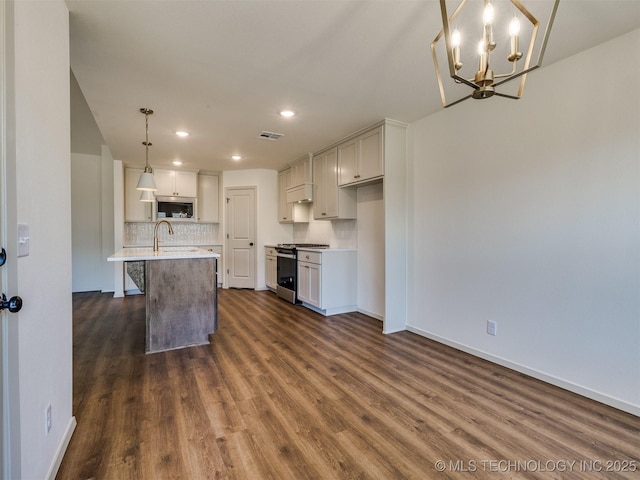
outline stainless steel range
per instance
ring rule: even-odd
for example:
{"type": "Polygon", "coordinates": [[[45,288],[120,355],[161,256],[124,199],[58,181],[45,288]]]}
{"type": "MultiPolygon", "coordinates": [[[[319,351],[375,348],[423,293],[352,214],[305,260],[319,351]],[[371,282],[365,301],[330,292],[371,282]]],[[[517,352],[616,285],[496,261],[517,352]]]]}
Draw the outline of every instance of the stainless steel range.
{"type": "Polygon", "coordinates": [[[313,248],[324,249],[329,248],[329,245],[323,244],[299,243],[291,244],[279,244],[275,247],[277,254],[277,287],[276,292],[279,297],[291,303],[298,303],[296,294],[297,290],[297,248],[313,248]]]}

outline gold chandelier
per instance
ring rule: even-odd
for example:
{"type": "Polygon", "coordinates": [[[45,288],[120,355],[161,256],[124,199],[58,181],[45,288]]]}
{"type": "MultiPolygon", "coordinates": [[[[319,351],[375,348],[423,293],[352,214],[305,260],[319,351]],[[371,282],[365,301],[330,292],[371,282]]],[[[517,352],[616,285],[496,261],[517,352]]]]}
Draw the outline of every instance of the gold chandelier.
{"type": "Polygon", "coordinates": [[[541,66],[551,29],[560,0],[546,1],[528,1],[531,5],[528,10],[520,0],[462,0],[449,17],[446,0],[440,0],[443,27],[431,44],[431,48],[443,107],[449,107],[470,98],[481,99],[490,98],[494,95],[517,100],[522,96],[527,73],[541,66]],[[438,57],[446,59],[450,76],[455,82],[444,84],[438,61],[438,57]],[[516,92],[498,91],[498,87],[516,78],[520,79],[516,92]],[[550,10],[543,37],[539,35],[541,26],[538,16],[543,13],[550,10]],[[446,96],[458,98],[449,102],[446,96]],[[523,53],[520,49],[521,44],[527,48],[523,53]],[[470,94],[467,86],[473,90],[470,94]]]}

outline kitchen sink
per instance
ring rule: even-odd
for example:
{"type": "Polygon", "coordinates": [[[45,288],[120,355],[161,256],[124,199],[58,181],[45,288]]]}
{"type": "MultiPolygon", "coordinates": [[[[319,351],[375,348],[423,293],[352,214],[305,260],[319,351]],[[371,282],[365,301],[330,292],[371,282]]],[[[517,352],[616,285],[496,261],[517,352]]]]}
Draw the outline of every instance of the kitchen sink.
{"type": "Polygon", "coordinates": [[[195,252],[199,250],[197,247],[192,247],[176,246],[174,247],[164,247],[160,249],[161,251],[168,252],[195,252]]]}

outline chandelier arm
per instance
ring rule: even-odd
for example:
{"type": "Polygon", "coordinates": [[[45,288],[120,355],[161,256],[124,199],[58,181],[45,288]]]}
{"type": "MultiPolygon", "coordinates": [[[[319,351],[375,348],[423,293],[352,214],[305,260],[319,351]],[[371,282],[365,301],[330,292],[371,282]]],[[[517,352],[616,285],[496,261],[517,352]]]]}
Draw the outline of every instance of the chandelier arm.
{"type": "Polygon", "coordinates": [[[530,72],[540,67],[540,65],[535,65],[514,75],[501,81],[495,83],[493,87],[496,87],[505,83],[513,79],[518,78],[525,75],[530,72]]]}
{"type": "Polygon", "coordinates": [[[513,67],[511,72],[510,73],[502,74],[494,74],[494,78],[507,78],[513,76],[517,73],[517,61],[513,62],[511,63],[513,63],[513,67]]]}
{"type": "Polygon", "coordinates": [[[521,98],[521,96],[510,95],[497,92],[495,92],[494,95],[506,98],[513,99],[517,100],[521,98]]]}
{"type": "Polygon", "coordinates": [[[539,52],[537,64],[539,66],[541,66],[542,61],[547,45],[551,31],[552,26],[555,19],[556,14],[559,4],[560,0],[556,0],[553,7],[547,23],[546,22],[545,32],[543,37],[543,41],[539,52]]]}
{"type": "Polygon", "coordinates": [[[475,83],[472,79],[467,79],[456,75],[452,77],[453,79],[465,84],[470,87],[475,89],[480,87],[479,85],[475,83]]]}
{"type": "Polygon", "coordinates": [[[472,94],[470,94],[453,102],[449,104],[444,105],[444,108],[447,108],[453,106],[466,100],[470,98],[472,98],[472,94]]]}

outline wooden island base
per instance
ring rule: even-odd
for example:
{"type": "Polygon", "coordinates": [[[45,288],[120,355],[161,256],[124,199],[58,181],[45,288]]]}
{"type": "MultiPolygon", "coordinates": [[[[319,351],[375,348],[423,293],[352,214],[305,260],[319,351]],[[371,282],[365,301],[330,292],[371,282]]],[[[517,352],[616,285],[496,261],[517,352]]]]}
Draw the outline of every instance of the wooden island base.
{"type": "Polygon", "coordinates": [[[146,338],[145,353],[152,353],[190,346],[209,343],[209,335],[217,331],[217,307],[216,258],[191,258],[175,260],[145,260],[146,302],[146,338]]]}

